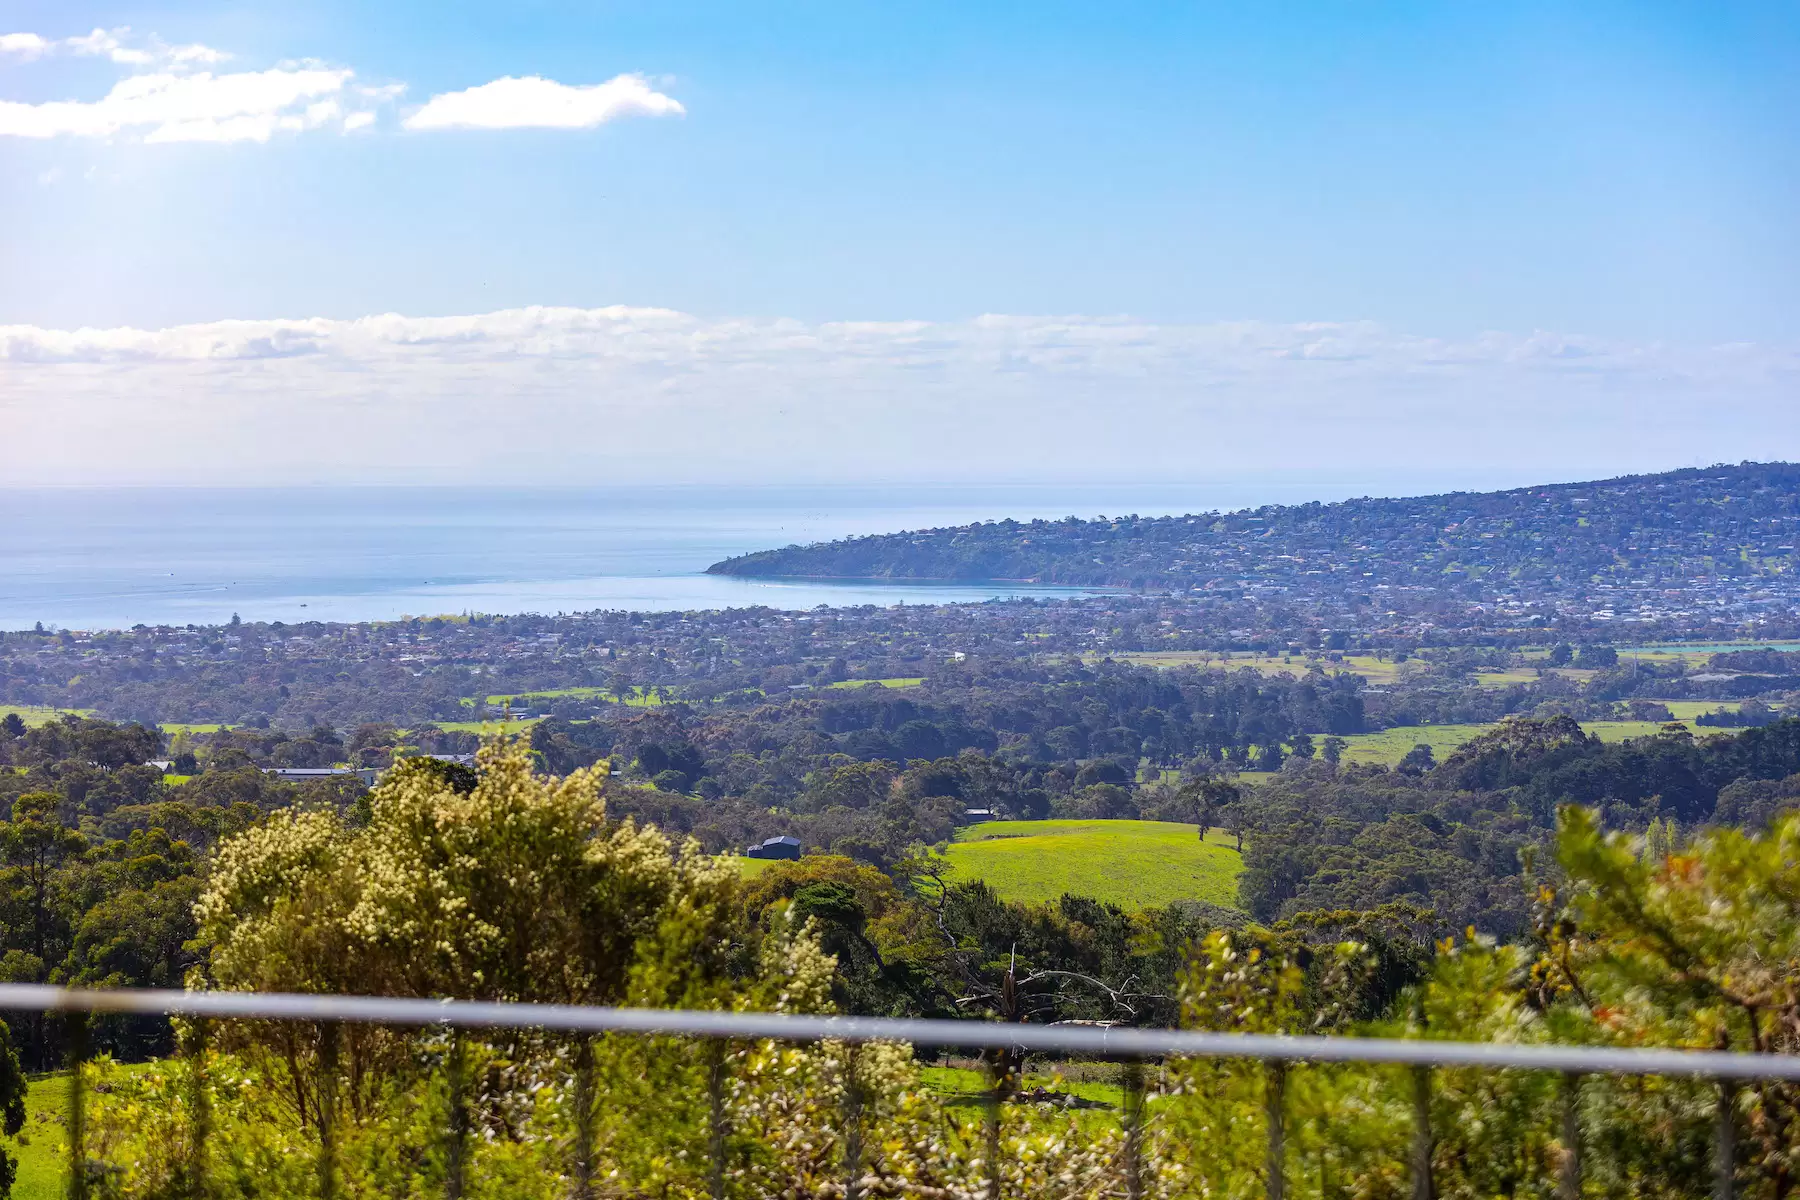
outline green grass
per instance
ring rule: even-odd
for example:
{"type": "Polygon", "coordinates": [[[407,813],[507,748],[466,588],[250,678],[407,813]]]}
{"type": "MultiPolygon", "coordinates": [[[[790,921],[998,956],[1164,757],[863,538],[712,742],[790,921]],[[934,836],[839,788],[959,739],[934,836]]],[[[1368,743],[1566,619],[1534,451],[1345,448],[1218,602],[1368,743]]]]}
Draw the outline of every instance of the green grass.
{"type": "MultiPolygon", "coordinates": [[[[1344,759],[1348,763],[1394,765],[1417,744],[1429,744],[1436,759],[1442,761],[1460,747],[1483,733],[1497,727],[1497,723],[1471,723],[1398,727],[1367,734],[1348,736],[1344,759]]],[[[1581,723],[1585,732],[1608,742],[1656,735],[1663,723],[1650,721],[1591,721],[1581,723]]],[[[1717,705],[1710,702],[1678,702],[1669,703],[1678,720],[1692,720],[1683,710],[1711,711],[1717,705]]],[[[1698,737],[1713,731],[1701,727],[1691,727],[1698,737]]]]}
{"type": "Polygon", "coordinates": [[[1536,670],[1528,668],[1516,668],[1506,670],[1478,672],[1475,677],[1479,686],[1489,688],[1503,688],[1517,684],[1529,684],[1537,681],[1539,677],[1536,670]]]}
{"type": "Polygon", "coordinates": [[[178,733],[197,734],[195,733],[208,734],[231,728],[228,723],[188,723],[173,722],[162,723],[158,726],[163,733],[172,735],[178,733]]]}
{"type": "Polygon", "coordinates": [[[464,732],[487,735],[496,733],[513,734],[527,730],[542,718],[524,718],[526,719],[502,720],[497,719],[482,721],[450,721],[434,722],[439,729],[449,732],[464,732]]]}
{"type": "MultiPolygon", "coordinates": [[[[1676,720],[1691,723],[1699,716],[1723,709],[1730,712],[1737,712],[1741,706],[1738,702],[1725,701],[1668,700],[1656,702],[1666,705],[1676,720]]],[[[1696,735],[1701,734],[1708,727],[1695,727],[1696,735]]]]}
{"type": "Polygon", "coordinates": [[[924,681],[924,677],[901,677],[893,678],[855,680],[846,680],[825,685],[828,689],[850,689],[871,686],[900,689],[921,686],[924,681]]]}
{"type": "MultiPolygon", "coordinates": [[[[1024,1071],[1022,1084],[1025,1089],[1041,1088],[1107,1104],[1110,1108],[1075,1110],[1072,1115],[1077,1130],[1089,1134],[1118,1129],[1124,1091],[1117,1079],[1123,1068],[1116,1064],[1071,1063],[1024,1071]]],[[[979,1108],[987,1103],[990,1085],[985,1070],[975,1067],[947,1065],[922,1067],[921,1078],[926,1090],[949,1108],[979,1108]]],[[[1008,1122],[1052,1120],[1065,1125],[1070,1118],[1051,1107],[1026,1103],[1007,1115],[1008,1122]]]]}
{"type": "Polygon", "coordinates": [[[19,1137],[11,1140],[9,1148],[18,1160],[18,1174],[11,1193],[13,1200],[59,1200],[66,1191],[65,1159],[62,1144],[62,1126],[66,1113],[68,1078],[61,1074],[30,1081],[27,1098],[27,1119],[19,1137]]]}
{"type": "Polygon", "coordinates": [[[742,878],[746,880],[755,879],[769,869],[777,862],[782,860],[766,859],[755,859],[739,855],[736,860],[742,878]]]}
{"type": "MultiPolygon", "coordinates": [[[[1124,1069],[1119,1064],[1097,1063],[1071,1063],[1065,1069],[1025,1070],[1021,1083],[1024,1089],[1046,1088],[1119,1107],[1123,1099],[1123,1087],[1110,1079],[1124,1069]]],[[[921,1076],[926,1088],[944,1098],[984,1101],[991,1086],[984,1069],[954,1066],[926,1066],[921,1069],[921,1076]]]]}
{"type": "Polygon", "coordinates": [[[1734,641],[1707,643],[1672,643],[1618,648],[1618,653],[1622,656],[1634,653],[1648,654],[1694,654],[1708,656],[1714,653],[1723,653],[1747,650],[1770,649],[1787,652],[1800,651],[1800,641],[1738,640],[1734,641]]]}
{"type": "MultiPolygon", "coordinates": [[[[592,686],[579,686],[557,689],[535,690],[523,693],[488,695],[485,700],[488,705],[509,704],[514,701],[564,698],[601,699],[610,702],[620,702],[628,706],[651,707],[664,703],[650,688],[643,686],[634,686],[632,693],[621,701],[607,688],[592,686]]],[[[465,699],[464,704],[473,708],[473,700],[465,699]]]]}
{"type": "MultiPolygon", "coordinates": [[[[58,1073],[31,1080],[28,1085],[25,1123],[18,1138],[10,1140],[8,1148],[18,1161],[18,1172],[11,1194],[13,1200],[61,1200],[67,1193],[66,1148],[63,1141],[69,1083],[67,1073],[58,1073]]],[[[154,1069],[159,1062],[126,1064],[122,1069],[133,1074],[154,1069]]]]}
{"type": "Polygon", "coordinates": [[[1132,909],[1165,905],[1181,898],[1235,907],[1237,879],[1243,863],[1228,837],[1216,831],[1206,844],[1199,842],[1194,825],[1126,820],[986,821],[963,829],[946,851],[953,879],[985,879],[1004,900],[1050,903],[1066,892],[1091,897],[1132,909]]]}
{"type": "Polygon", "coordinates": [[[569,697],[589,698],[611,694],[604,688],[590,686],[555,689],[537,690],[524,693],[490,695],[486,697],[486,704],[497,705],[521,699],[569,697]]]}
{"type": "Polygon", "coordinates": [[[1351,735],[1344,739],[1349,743],[1342,756],[1346,763],[1394,766],[1417,744],[1429,744],[1436,758],[1441,762],[1459,747],[1495,726],[1491,724],[1470,723],[1399,727],[1367,734],[1351,735]]]}
{"type": "Polygon", "coordinates": [[[91,716],[95,710],[91,709],[65,709],[43,706],[0,703],[0,718],[9,713],[16,713],[23,721],[27,727],[37,727],[59,719],[65,715],[91,716]]]}

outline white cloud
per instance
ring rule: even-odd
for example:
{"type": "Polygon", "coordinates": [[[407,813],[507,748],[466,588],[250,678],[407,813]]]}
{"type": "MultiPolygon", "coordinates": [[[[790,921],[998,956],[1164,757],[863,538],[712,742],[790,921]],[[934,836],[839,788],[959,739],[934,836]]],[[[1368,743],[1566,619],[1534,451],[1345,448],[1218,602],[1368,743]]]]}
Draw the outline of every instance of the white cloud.
{"type": "Polygon", "coordinates": [[[171,45],[154,36],[141,45],[128,45],[129,27],[121,27],[111,30],[96,28],[88,34],[64,39],[61,45],[77,55],[107,57],[113,62],[130,66],[164,65],[177,67],[216,64],[231,57],[223,52],[200,44],[171,45]]]}
{"type": "Polygon", "coordinates": [[[534,127],[568,129],[588,128],[625,116],[681,115],[686,111],[678,101],[654,90],[642,75],[622,74],[600,85],[572,86],[535,76],[506,77],[460,91],[435,95],[403,122],[409,130],[463,129],[500,129],[534,127]]]}
{"type": "Polygon", "coordinates": [[[337,116],[337,107],[326,100],[341,93],[354,73],[346,69],[299,67],[215,75],[208,72],[177,74],[162,72],[130,76],[120,81],[99,101],[0,102],[0,135],[36,138],[65,136],[108,137],[125,131],[142,132],[148,142],[207,141],[266,141],[277,131],[298,131],[319,127],[337,116]]]}
{"type": "Polygon", "coordinates": [[[28,103],[0,100],[0,135],[31,138],[141,136],[146,143],[267,141],[278,133],[335,127],[348,132],[374,123],[374,108],[402,94],[405,85],[353,85],[354,71],[315,62],[284,63],[266,70],[216,73],[206,69],[231,57],[203,44],[170,44],[157,37],[133,38],[129,29],[121,26],[54,41],[30,32],[0,36],[0,50],[28,56],[58,53],[104,58],[129,70],[101,99],[28,103]]]}
{"type": "Polygon", "coordinates": [[[1366,323],[1158,323],[1126,318],[991,315],[964,321],[816,322],[776,319],[708,320],[663,308],[533,308],[458,316],[222,321],[157,329],[0,327],[0,477],[20,483],[389,480],[556,482],[740,479],[1192,478],[1207,472],[1355,468],[1360,477],[1430,461],[1448,469],[1499,464],[1598,472],[1743,458],[1800,457],[1800,350],[1793,346],[1639,344],[1544,332],[1425,338],[1366,323]]]}
{"type": "MultiPolygon", "coordinates": [[[[267,141],[276,134],[332,127],[348,133],[373,126],[379,106],[394,102],[407,91],[404,83],[354,84],[355,72],[314,62],[286,63],[267,70],[218,73],[206,70],[231,56],[199,43],[171,45],[156,37],[134,39],[129,28],[119,26],[55,41],[31,32],[0,35],[0,53],[26,59],[57,53],[103,58],[134,71],[98,100],[64,100],[35,103],[0,101],[0,135],[27,138],[141,136],[147,143],[267,141]]],[[[598,85],[572,86],[539,77],[505,77],[469,89],[435,95],[404,121],[406,129],[589,128],[626,115],[684,115],[681,103],[655,90],[642,75],[624,74],[598,85]]]]}
{"type": "Polygon", "coordinates": [[[49,51],[50,45],[48,40],[34,33],[20,32],[21,33],[0,34],[0,55],[12,55],[28,60],[41,56],[49,51]]]}

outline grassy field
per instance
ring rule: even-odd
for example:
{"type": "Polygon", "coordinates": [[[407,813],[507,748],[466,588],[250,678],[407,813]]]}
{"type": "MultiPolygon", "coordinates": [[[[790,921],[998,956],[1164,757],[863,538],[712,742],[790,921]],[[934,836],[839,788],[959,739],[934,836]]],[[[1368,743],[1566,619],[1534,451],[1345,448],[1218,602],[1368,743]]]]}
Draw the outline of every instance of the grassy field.
{"type": "Polygon", "coordinates": [[[1477,684],[1482,687],[1491,688],[1502,688],[1518,684],[1527,684],[1536,682],[1539,677],[1536,670],[1528,668],[1516,668],[1511,670],[1477,672],[1476,677],[1477,684]]]}
{"type": "Polygon", "coordinates": [[[473,733],[487,735],[499,733],[512,734],[527,730],[541,718],[525,718],[512,720],[458,721],[432,722],[439,728],[445,731],[473,733]]]}
{"type": "MultiPolygon", "coordinates": [[[[1020,1085],[1027,1090],[1042,1087],[1111,1105],[1116,1109],[1123,1100],[1123,1088],[1116,1078],[1123,1070],[1122,1065],[1106,1063],[1072,1063],[1056,1071],[1026,1070],[1020,1085]]],[[[923,1082],[930,1090],[952,1100],[965,1098],[971,1102],[984,1102],[990,1086],[985,1071],[978,1067],[950,1066],[922,1067],[923,1082]]]]}
{"type": "Polygon", "coordinates": [[[10,1150],[18,1158],[18,1173],[11,1192],[13,1200],[59,1200],[66,1192],[66,1179],[62,1124],[65,1117],[68,1081],[65,1076],[52,1076],[30,1082],[27,1099],[27,1120],[18,1138],[12,1140],[10,1150]]]}
{"type": "MultiPolygon", "coordinates": [[[[1736,713],[1740,707],[1739,702],[1727,701],[1668,700],[1659,702],[1667,706],[1676,720],[1691,723],[1700,715],[1722,709],[1736,713]]],[[[1698,736],[1706,727],[1694,726],[1695,731],[1698,736]]]]}
{"type": "Polygon", "coordinates": [[[850,689],[871,686],[899,689],[921,686],[924,681],[923,677],[903,677],[866,680],[847,680],[825,685],[828,689],[850,689]]]}
{"type": "MultiPolygon", "coordinates": [[[[582,686],[557,689],[536,690],[524,693],[488,695],[485,702],[490,705],[510,704],[515,701],[527,701],[562,698],[601,699],[609,703],[622,703],[627,706],[644,707],[660,706],[663,702],[661,697],[644,686],[635,686],[630,695],[621,700],[608,689],[594,686],[582,686]]],[[[474,701],[466,699],[462,703],[473,708],[474,701]]]]}
{"type": "Polygon", "coordinates": [[[1618,651],[1621,655],[1637,654],[1648,657],[1653,655],[1708,658],[1713,654],[1756,649],[1770,649],[1787,652],[1800,651],[1800,642],[1734,641],[1701,644],[1695,643],[1677,643],[1624,647],[1620,647],[1618,651]]]}
{"type": "MultiPolygon", "coordinates": [[[[1055,1093],[1072,1095],[1109,1106],[1103,1109],[1084,1109],[1075,1111],[1075,1124],[1083,1131],[1117,1128],[1123,1100],[1120,1064],[1075,1062],[1053,1067],[1025,1070],[1021,1082],[1025,1090],[1043,1088],[1055,1093]]],[[[990,1085],[985,1071],[978,1066],[936,1065],[922,1068],[921,1075],[926,1088],[949,1107],[974,1107],[986,1104],[990,1085]]],[[[1046,1115],[1056,1110],[1032,1104],[1031,1109],[1035,1114],[1046,1115]]]]}
{"type": "Polygon", "coordinates": [[[16,713],[28,727],[41,726],[70,713],[85,716],[93,715],[93,709],[61,709],[50,707],[18,704],[0,703],[0,718],[9,713],[16,713]]]}
{"type": "MultiPolygon", "coordinates": [[[[1286,673],[1297,677],[1305,675],[1314,664],[1327,672],[1346,671],[1360,675],[1372,682],[1393,682],[1409,671],[1424,671],[1426,667],[1411,660],[1400,664],[1366,655],[1344,655],[1342,662],[1329,662],[1321,656],[1289,655],[1260,655],[1242,652],[1230,654],[1208,651],[1146,651],[1142,652],[1119,652],[1105,656],[1121,662],[1165,668],[1184,666],[1234,670],[1251,669],[1270,676],[1286,673]]],[[[1089,661],[1098,661],[1101,656],[1089,655],[1089,661]]]]}
{"type": "MultiPolygon", "coordinates": [[[[1228,655],[1207,651],[1123,652],[1109,656],[1118,661],[1165,668],[1188,665],[1234,670],[1251,669],[1269,677],[1284,674],[1302,677],[1315,665],[1329,674],[1346,672],[1360,676],[1371,685],[1390,686],[1415,675],[1429,674],[1430,663],[1413,657],[1402,663],[1372,655],[1343,654],[1340,661],[1329,661],[1321,655],[1263,655],[1240,653],[1228,655]]],[[[1511,669],[1480,672],[1475,677],[1480,686],[1498,688],[1539,679],[1537,663],[1511,669]]],[[[1545,662],[1544,670],[1584,683],[1596,673],[1591,670],[1572,668],[1549,668],[1545,662]]],[[[1090,655],[1090,661],[1098,661],[1098,656],[1090,655]]]]}
{"type": "Polygon", "coordinates": [[[964,828],[947,850],[953,878],[981,878],[1005,899],[1028,902],[1052,902],[1065,892],[1092,897],[1133,909],[1165,905],[1177,899],[1195,899],[1232,907],[1236,902],[1236,881],[1243,864],[1230,839],[1216,831],[1206,844],[1199,843],[1194,825],[1127,820],[988,821],[964,828]]]}
{"type": "MultiPolygon", "coordinates": [[[[1352,735],[1345,739],[1349,744],[1344,753],[1344,760],[1351,763],[1370,763],[1392,766],[1417,744],[1429,744],[1437,761],[1441,761],[1465,743],[1494,728],[1496,724],[1443,724],[1399,727],[1368,734],[1352,735]]],[[[1662,728],[1662,723],[1647,721],[1597,721],[1581,723],[1584,731],[1607,742],[1654,735],[1662,728]]],[[[1679,719],[1692,719],[1681,710],[1712,711],[1717,705],[1711,702],[1673,702],[1669,705],[1679,719]]],[[[1692,727],[1698,736],[1710,732],[1703,727],[1692,727]]]]}

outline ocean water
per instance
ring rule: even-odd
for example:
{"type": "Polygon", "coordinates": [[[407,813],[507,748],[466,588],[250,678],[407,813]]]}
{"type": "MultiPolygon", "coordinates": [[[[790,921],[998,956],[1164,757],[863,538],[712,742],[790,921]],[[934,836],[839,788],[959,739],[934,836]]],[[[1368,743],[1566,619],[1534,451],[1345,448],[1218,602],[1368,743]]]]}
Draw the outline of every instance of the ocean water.
{"type": "Polygon", "coordinates": [[[936,603],[1028,595],[1067,595],[1071,590],[1002,584],[908,584],[754,581],[704,575],[704,567],[731,554],[852,535],[964,523],[981,519],[1178,513],[1370,494],[1406,494],[1455,486],[1441,481],[1374,481],[1308,476],[1174,485],[814,487],[684,486],[579,489],[319,488],[241,489],[0,489],[0,629],[49,628],[90,629],[250,620],[365,620],[448,613],[576,612],[603,609],[658,611],[763,605],[793,610],[829,605],[936,603]]]}

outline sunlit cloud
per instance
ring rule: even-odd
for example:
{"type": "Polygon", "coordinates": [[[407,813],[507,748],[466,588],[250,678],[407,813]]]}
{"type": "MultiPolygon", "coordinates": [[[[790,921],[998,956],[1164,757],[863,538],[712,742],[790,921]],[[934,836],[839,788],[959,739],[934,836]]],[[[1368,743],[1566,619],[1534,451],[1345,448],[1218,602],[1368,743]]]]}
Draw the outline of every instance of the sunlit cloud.
{"type": "Polygon", "coordinates": [[[215,75],[209,72],[140,74],[121,80],[98,102],[56,101],[33,104],[0,100],[0,135],[31,138],[74,137],[109,137],[128,131],[142,134],[146,142],[214,141],[266,141],[276,133],[316,129],[341,119],[342,107],[330,98],[340,94],[353,73],[343,69],[303,67],[215,75]]]}
{"type": "Polygon", "coordinates": [[[157,37],[137,38],[124,26],[56,40],[32,32],[0,36],[0,51],[21,59],[60,55],[104,58],[128,71],[98,100],[0,101],[0,137],[47,138],[138,138],[147,143],[196,142],[266,142],[277,134],[331,128],[347,132],[373,125],[378,107],[396,99],[404,85],[357,85],[354,70],[316,62],[282,63],[268,69],[220,72],[210,69],[232,57],[224,52],[198,43],[170,44],[157,37]]]}
{"type": "Polygon", "coordinates": [[[216,64],[230,58],[224,52],[199,44],[170,45],[155,37],[134,45],[128,40],[131,32],[126,26],[109,30],[96,28],[88,34],[64,39],[59,45],[78,55],[107,57],[113,62],[130,66],[182,66],[216,64]]]}
{"type": "Polygon", "coordinates": [[[0,34],[0,55],[8,55],[27,60],[42,56],[50,50],[51,42],[36,33],[21,32],[19,33],[0,34]]]}
{"type": "Polygon", "coordinates": [[[433,96],[420,109],[405,119],[404,126],[411,130],[544,128],[577,129],[593,127],[621,117],[681,115],[686,111],[678,101],[653,89],[643,75],[623,74],[603,83],[576,87],[535,76],[502,78],[479,86],[433,96]]]}
{"type": "MultiPolygon", "coordinates": [[[[268,69],[219,72],[211,69],[232,56],[203,44],[170,44],[157,37],[137,38],[123,26],[55,40],[30,31],[0,35],[0,55],[23,61],[61,54],[106,59],[131,71],[98,100],[0,101],[0,137],[32,138],[133,136],[148,142],[266,142],[278,134],[331,128],[345,133],[374,128],[380,109],[397,101],[406,91],[405,83],[362,84],[350,68],[316,62],[282,63],[268,69]]],[[[683,115],[681,103],[655,89],[643,75],[622,74],[601,84],[569,85],[536,76],[500,78],[471,88],[433,95],[402,123],[409,130],[554,128],[587,129],[622,117],[683,115]]]]}

